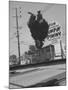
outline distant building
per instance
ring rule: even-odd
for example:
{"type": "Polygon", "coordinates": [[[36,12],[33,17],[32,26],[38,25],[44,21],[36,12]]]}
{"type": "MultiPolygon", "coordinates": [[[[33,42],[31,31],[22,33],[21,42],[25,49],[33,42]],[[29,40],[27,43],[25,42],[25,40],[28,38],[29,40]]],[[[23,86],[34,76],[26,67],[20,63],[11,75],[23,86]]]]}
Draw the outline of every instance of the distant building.
{"type": "Polygon", "coordinates": [[[26,62],[23,56],[20,57],[21,65],[25,65],[26,63],[26,62]]]}
{"type": "Polygon", "coordinates": [[[21,66],[22,65],[30,64],[31,62],[31,55],[28,55],[26,52],[24,55],[20,57],[21,62],[21,66]]]}

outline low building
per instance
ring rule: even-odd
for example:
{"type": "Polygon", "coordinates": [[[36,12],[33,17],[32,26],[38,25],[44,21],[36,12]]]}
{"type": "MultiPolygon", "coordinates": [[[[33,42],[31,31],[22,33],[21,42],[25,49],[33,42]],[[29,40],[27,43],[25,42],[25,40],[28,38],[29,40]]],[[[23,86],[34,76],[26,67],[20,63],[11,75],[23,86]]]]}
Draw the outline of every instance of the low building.
{"type": "Polygon", "coordinates": [[[32,59],[30,54],[29,56],[26,52],[24,55],[20,57],[21,62],[21,66],[22,65],[30,64],[32,59]]]}
{"type": "Polygon", "coordinates": [[[25,53],[21,58],[21,64],[23,65],[30,64],[34,64],[38,63],[47,62],[53,60],[54,60],[55,56],[55,52],[54,45],[51,45],[51,44],[47,46],[40,49],[41,50],[36,50],[32,53],[29,53],[31,54],[25,53]]]}
{"type": "Polygon", "coordinates": [[[32,63],[36,63],[47,62],[53,60],[54,60],[55,54],[55,52],[54,45],[49,45],[45,47],[44,47],[39,50],[36,50],[34,54],[32,56],[32,63]]]}

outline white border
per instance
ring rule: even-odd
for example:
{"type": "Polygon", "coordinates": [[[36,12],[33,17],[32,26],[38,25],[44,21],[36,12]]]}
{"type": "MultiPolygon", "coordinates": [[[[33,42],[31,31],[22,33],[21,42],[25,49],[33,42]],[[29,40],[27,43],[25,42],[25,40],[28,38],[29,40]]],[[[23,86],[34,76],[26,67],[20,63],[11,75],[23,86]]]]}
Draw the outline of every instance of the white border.
{"type": "MultiPolygon", "coordinates": [[[[9,58],[9,27],[8,29],[9,26],[9,22],[8,24],[9,18],[8,19],[9,15],[9,12],[8,14],[9,9],[8,4],[8,0],[0,0],[0,90],[7,90],[8,89],[9,77],[9,66],[8,68],[9,62],[8,64],[9,58]]],[[[46,1],[42,0],[16,0],[19,1],[23,1],[38,2],[52,3],[67,4],[67,11],[68,9],[68,0],[44,0],[46,1]]],[[[31,88],[25,90],[34,90],[32,89],[39,90],[43,90],[41,89],[46,90],[44,89],[53,90],[57,90],[58,89],[65,90],[63,89],[67,90],[68,86],[62,86],[58,87],[46,87],[42,88],[44,87],[38,88],[33,88],[29,89],[31,88]]],[[[68,14],[68,12],[67,14],[66,17],[68,14]]],[[[67,49],[68,51],[68,46],[67,49]]],[[[67,20],[68,22],[68,19],[67,20]]],[[[68,35],[68,32],[67,33],[68,35]]],[[[67,37],[68,39],[68,36],[67,37]]],[[[68,45],[68,42],[67,43],[68,45]]],[[[68,77],[68,74],[67,75],[68,77]]]]}

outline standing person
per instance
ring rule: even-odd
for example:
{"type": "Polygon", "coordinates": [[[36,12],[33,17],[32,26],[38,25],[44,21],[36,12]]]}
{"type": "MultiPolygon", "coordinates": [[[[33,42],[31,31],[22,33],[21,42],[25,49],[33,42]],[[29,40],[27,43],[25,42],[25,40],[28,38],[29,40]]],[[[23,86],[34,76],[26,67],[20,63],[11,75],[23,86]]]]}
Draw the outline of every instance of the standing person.
{"type": "Polygon", "coordinates": [[[37,15],[37,19],[38,23],[42,18],[42,15],[40,10],[36,12],[38,13],[37,15]]]}

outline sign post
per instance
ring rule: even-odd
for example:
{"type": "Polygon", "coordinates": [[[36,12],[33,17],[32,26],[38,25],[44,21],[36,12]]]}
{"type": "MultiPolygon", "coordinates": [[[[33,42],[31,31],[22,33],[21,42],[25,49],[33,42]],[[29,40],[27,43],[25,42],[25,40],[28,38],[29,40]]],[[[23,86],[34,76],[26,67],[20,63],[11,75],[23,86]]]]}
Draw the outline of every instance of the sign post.
{"type": "MultiPolygon", "coordinates": [[[[53,22],[49,24],[49,29],[47,39],[49,42],[50,40],[52,44],[54,44],[58,42],[59,39],[60,43],[61,56],[63,60],[63,52],[61,40],[61,27],[57,22],[53,22]]],[[[51,51],[50,52],[51,54],[51,51]]]]}

